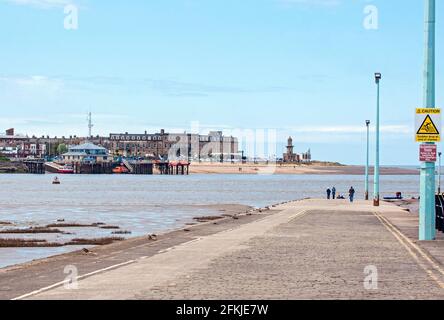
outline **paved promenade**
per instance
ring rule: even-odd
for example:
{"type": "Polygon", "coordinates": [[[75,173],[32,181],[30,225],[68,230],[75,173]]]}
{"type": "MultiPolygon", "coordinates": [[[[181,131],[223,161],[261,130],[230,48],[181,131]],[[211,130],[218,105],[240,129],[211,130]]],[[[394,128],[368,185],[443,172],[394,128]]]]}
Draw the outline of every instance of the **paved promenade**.
{"type": "Polygon", "coordinates": [[[394,205],[383,203],[376,213],[368,202],[359,201],[353,204],[342,201],[306,200],[285,204],[272,209],[272,214],[268,213],[245,223],[231,224],[226,229],[194,236],[192,227],[187,233],[190,238],[186,241],[143,257],[136,258],[111,268],[100,270],[80,279],[76,290],[67,289],[62,285],[39,290],[21,297],[27,299],[382,299],[440,299],[444,298],[444,270],[439,257],[434,257],[430,253],[443,251],[442,241],[419,244],[414,241],[416,217],[394,205]],[[366,267],[377,276],[377,288],[370,289],[365,287],[366,267]]]}

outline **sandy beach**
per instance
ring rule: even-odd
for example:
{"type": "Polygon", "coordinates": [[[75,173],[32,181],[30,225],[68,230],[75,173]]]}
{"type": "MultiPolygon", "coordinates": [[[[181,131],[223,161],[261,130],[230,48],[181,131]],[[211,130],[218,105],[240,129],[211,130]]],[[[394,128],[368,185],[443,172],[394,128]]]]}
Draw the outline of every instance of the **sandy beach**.
{"type": "MultiPolygon", "coordinates": [[[[190,167],[190,174],[275,174],[314,175],[365,175],[365,166],[350,166],[314,164],[312,165],[270,164],[271,165],[249,163],[245,164],[237,163],[233,164],[229,163],[192,163],[190,167]]],[[[420,174],[418,170],[393,167],[381,167],[381,175],[415,175],[420,174]]],[[[370,169],[370,174],[373,174],[373,168],[370,169]]]]}

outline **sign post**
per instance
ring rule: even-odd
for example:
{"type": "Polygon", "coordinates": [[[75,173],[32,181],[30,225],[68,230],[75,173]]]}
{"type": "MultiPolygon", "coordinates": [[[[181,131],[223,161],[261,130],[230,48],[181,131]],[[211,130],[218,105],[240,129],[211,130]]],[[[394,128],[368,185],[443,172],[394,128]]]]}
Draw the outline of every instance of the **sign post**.
{"type": "MultiPolygon", "coordinates": [[[[420,183],[420,199],[419,222],[419,240],[423,240],[427,241],[436,239],[435,206],[435,162],[422,162],[421,166],[420,183]]],[[[435,39],[436,17],[436,0],[425,0],[425,43],[424,82],[424,108],[435,108],[435,39]]],[[[424,120],[421,127],[417,129],[417,135],[432,137],[436,135],[430,122],[430,118],[436,127],[437,123],[433,122],[432,114],[433,113],[429,113],[430,117],[424,120]],[[432,131],[427,134],[427,130],[432,131]]],[[[437,141],[430,141],[429,143],[433,144],[437,141]]],[[[427,142],[427,138],[426,140],[421,142],[427,142]]]]}
{"type": "Polygon", "coordinates": [[[421,143],[419,151],[419,159],[421,163],[420,192],[420,213],[419,236],[419,240],[434,240],[436,235],[435,216],[435,163],[437,160],[437,146],[435,143],[441,141],[441,109],[437,108],[416,108],[415,141],[421,143]]]}

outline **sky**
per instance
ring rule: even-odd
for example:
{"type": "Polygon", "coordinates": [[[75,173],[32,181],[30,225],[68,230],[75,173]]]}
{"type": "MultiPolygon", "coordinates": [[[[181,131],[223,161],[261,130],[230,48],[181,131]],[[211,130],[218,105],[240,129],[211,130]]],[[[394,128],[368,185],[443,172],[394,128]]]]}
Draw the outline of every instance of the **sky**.
{"type": "MultiPolygon", "coordinates": [[[[376,112],[376,88],[373,72],[381,72],[381,163],[387,165],[417,165],[419,147],[414,141],[414,115],[416,107],[422,107],[422,81],[424,54],[424,1],[376,0],[129,0],[0,0],[0,104],[1,108],[0,131],[13,127],[20,133],[30,135],[85,136],[87,132],[86,112],[93,112],[94,134],[159,132],[161,128],[171,131],[206,132],[210,130],[223,130],[226,134],[254,135],[258,144],[269,141],[260,137],[276,136],[276,154],[283,153],[287,137],[292,135],[296,152],[303,152],[310,148],[314,159],[353,164],[365,164],[365,120],[372,120],[371,149],[374,158],[374,127],[376,112]],[[77,28],[67,28],[66,22],[73,22],[72,11],[65,11],[70,3],[78,9],[77,28]],[[373,18],[369,29],[369,16],[373,18]]],[[[437,108],[442,103],[443,71],[441,60],[443,26],[440,22],[444,11],[437,8],[437,108]]]]}

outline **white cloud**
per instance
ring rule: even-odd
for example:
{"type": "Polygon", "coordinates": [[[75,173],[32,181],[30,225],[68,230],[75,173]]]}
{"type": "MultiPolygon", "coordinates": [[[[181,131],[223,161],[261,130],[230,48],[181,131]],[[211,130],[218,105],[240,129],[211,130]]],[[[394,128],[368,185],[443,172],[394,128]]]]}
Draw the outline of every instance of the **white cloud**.
{"type": "Polygon", "coordinates": [[[73,1],[69,0],[1,0],[1,1],[9,3],[18,5],[31,6],[40,8],[44,9],[59,8],[64,7],[69,4],[73,4],[73,1]]]}
{"type": "Polygon", "coordinates": [[[315,6],[322,6],[333,7],[342,4],[342,0],[276,0],[279,2],[286,5],[296,5],[315,6]]]}
{"type": "Polygon", "coordinates": [[[28,89],[47,89],[56,90],[60,89],[63,85],[63,81],[61,79],[53,78],[49,78],[45,76],[35,75],[31,76],[27,76],[19,77],[21,76],[13,77],[5,77],[0,76],[0,82],[14,85],[21,88],[28,89]]]}
{"type": "MultiPolygon", "coordinates": [[[[291,128],[291,131],[298,133],[319,133],[329,134],[333,133],[337,134],[358,133],[365,133],[366,129],[365,125],[360,126],[342,125],[336,126],[303,126],[291,128]]],[[[379,130],[383,133],[410,134],[413,132],[412,126],[402,125],[382,125],[379,130]]],[[[373,132],[375,132],[375,127],[373,126],[369,129],[373,132]]]]}

